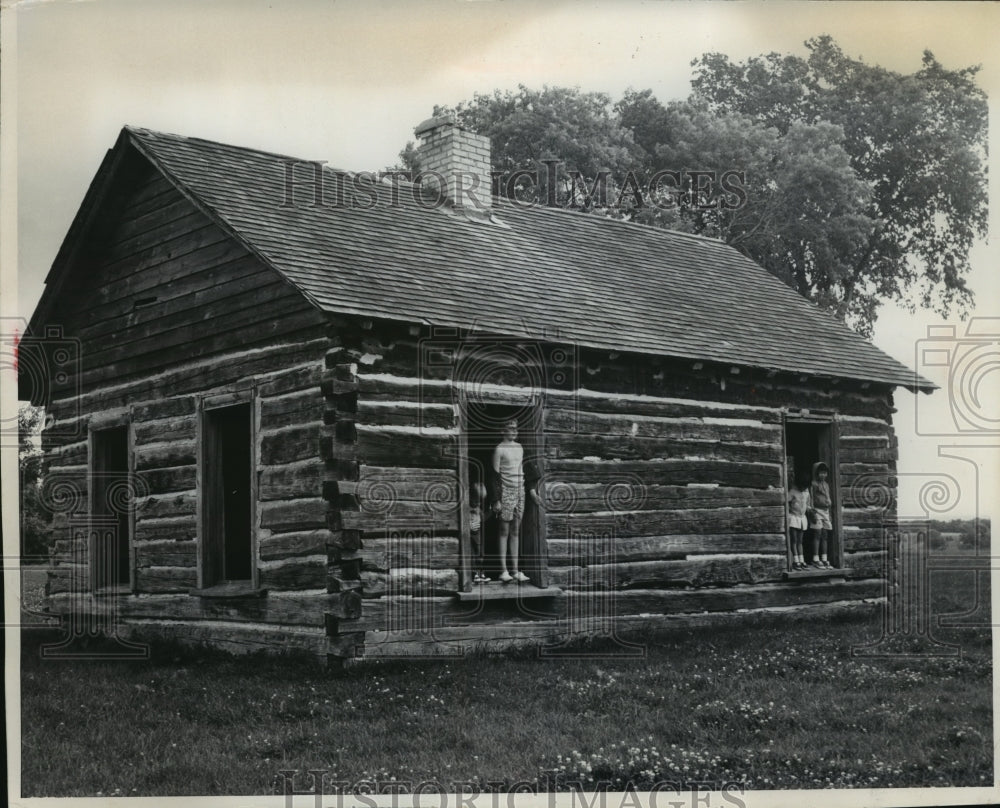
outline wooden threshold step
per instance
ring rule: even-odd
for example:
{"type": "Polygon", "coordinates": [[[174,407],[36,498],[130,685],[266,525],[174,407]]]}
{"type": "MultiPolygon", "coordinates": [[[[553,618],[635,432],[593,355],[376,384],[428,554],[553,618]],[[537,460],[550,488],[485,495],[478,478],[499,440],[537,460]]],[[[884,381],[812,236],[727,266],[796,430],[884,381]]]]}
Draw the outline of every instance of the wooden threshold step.
{"type": "Polygon", "coordinates": [[[561,597],[564,593],[560,587],[552,586],[542,588],[532,584],[516,583],[491,582],[487,583],[474,584],[471,591],[457,593],[458,599],[463,602],[475,602],[501,600],[517,600],[533,598],[542,598],[561,597]]]}
{"type": "Polygon", "coordinates": [[[816,569],[796,570],[786,571],[782,576],[787,580],[797,580],[820,579],[835,577],[850,577],[852,572],[850,568],[832,568],[828,569],[816,569]]]}

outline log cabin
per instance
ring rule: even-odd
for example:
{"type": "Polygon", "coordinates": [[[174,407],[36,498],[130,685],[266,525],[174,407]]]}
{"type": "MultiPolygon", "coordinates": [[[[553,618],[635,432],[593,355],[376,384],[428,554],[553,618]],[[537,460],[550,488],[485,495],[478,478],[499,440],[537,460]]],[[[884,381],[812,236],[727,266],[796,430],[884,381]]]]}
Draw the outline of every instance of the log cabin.
{"type": "Polygon", "coordinates": [[[553,207],[528,206],[467,189],[491,187],[489,140],[440,117],[417,128],[426,183],[386,180],[248,148],[126,127],[103,160],[54,262],[20,351],[22,396],[46,407],[44,490],[54,518],[46,603],[75,630],[98,621],[126,643],[165,638],[237,651],[305,652],[338,664],[373,658],[502,649],[528,644],[555,651],[582,637],[625,637],[677,626],[710,628],[733,620],[865,611],[885,597],[886,540],[895,523],[894,389],[933,387],[727,244],[711,239],[553,207]],[[473,553],[471,489],[491,480],[493,450],[509,420],[516,420],[538,506],[528,498],[521,530],[522,584],[496,581],[496,518],[483,509],[481,555],[473,553]],[[832,570],[794,570],[787,538],[787,481],[819,460],[829,464],[833,499],[832,570]]]}

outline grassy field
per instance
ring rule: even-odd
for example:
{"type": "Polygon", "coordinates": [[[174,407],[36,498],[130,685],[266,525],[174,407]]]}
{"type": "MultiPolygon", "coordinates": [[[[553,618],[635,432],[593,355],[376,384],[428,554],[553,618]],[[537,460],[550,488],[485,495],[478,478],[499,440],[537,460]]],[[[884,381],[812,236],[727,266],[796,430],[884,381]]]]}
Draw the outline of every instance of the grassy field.
{"type": "MultiPolygon", "coordinates": [[[[482,790],[503,790],[521,780],[543,790],[608,782],[612,788],[682,780],[732,781],[751,789],[889,786],[983,786],[993,784],[991,654],[988,629],[936,630],[935,636],[961,645],[961,657],[863,658],[851,654],[851,647],[880,637],[880,620],[784,625],[761,621],[750,628],[669,636],[648,643],[645,658],[540,659],[533,654],[436,662],[383,663],[332,676],[301,660],[242,659],[168,652],[146,662],[64,662],[40,660],[37,636],[26,633],[22,667],[22,771],[24,796],[231,795],[281,793],[280,769],[326,769],[328,782],[389,781],[475,784],[482,790]]],[[[934,575],[937,610],[969,609],[971,575],[934,575]]],[[[309,787],[304,774],[295,785],[309,787]]]]}

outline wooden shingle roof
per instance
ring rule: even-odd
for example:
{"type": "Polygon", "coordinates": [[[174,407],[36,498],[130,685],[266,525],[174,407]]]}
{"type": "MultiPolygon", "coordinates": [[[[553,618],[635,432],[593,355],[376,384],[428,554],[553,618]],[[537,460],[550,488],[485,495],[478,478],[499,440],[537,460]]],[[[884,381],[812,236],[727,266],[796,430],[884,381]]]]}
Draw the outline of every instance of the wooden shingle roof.
{"type": "Polygon", "coordinates": [[[127,127],[129,141],[175,183],[184,194],[324,310],[466,328],[507,335],[534,336],[579,345],[882,383],[926,390],[934,387],[732,248],[715,240],[543,206],[525,209],[495,199],[493,224],[418,204],[409,185],[365,185],[360,192],[352,190],[352,176],[324,167],[324,205],[316,206],[312,166],[300,164],[294,171],[296,184],[292,205],[286,199],[286,173],[294,158],[192,138],[127,127]],[[337,176],[344,199],[337,200],[337,176]]]}

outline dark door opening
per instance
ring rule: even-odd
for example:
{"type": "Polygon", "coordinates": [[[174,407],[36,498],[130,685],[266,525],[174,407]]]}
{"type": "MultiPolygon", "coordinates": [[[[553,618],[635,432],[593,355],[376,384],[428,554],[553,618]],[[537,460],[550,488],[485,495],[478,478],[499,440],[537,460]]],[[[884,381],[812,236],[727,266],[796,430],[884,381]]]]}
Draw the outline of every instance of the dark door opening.
{"type": "Polygon", "coordinates": [[[488,491],[482,509],[482,559],[470,558],[472,571],[481,570],[494,581],[501,572],[498,551],[500,520],[491,507],[500,497],[499,481],[493,469],[493,453],[503,438],[503,427],[510,419],[518,422],[518,442],[522,445],[524,453],[523,473],[525,486],[525,501],[520,533],[519,566],[534,585],[547,586],[547,556],[545,546],[544,517],[527,492],[537,485],[543,473],[543,464],[540,449],[541,413],[539,409],[513,405],[469,402],[466,411],[469,490],[475,490],[477,484],[483,484],[488,491]]]}
{"type": "Polygon", "coordinates": [[[253,558],[252,525],[253,521],[252,484],[252,409],[249,403],[206,411],[205,420],[205,444],[204,448],[205,474],[204,485],[205,535],[204,586],[233,581],[248,581],[252,580],[253,558]]]}
{"type": "MultiPolygon", "coordinates": [[[[830,537],[829,555],[835,566],[840,566],[840,547],[836,505],[839,495],[837,488],[836,467],[833,449],[833,432],[831,424],[810,422],[798,423],[788,421],[785,426],[786,468],[787,487],[793,484],[808,487],[813,481],[813,465],[818,462],[824,462],[829,470],[828,480],[833,504],[831,511],[833,526],[830,537]]],[[[807,530],[804,536],[803,547],[806,563],[812,563],[815,558],[815,531],[807,530]]]]}
{"type": "Polygon", "coordinates": [[[130,564],[129,553],[131,534],[129,483],[129,467],[128,426],[122,426],[93,432],[92,483],[92,525],[94,533],[93,556],[94,585],[97,589],[130,584],[130,564]]]}

